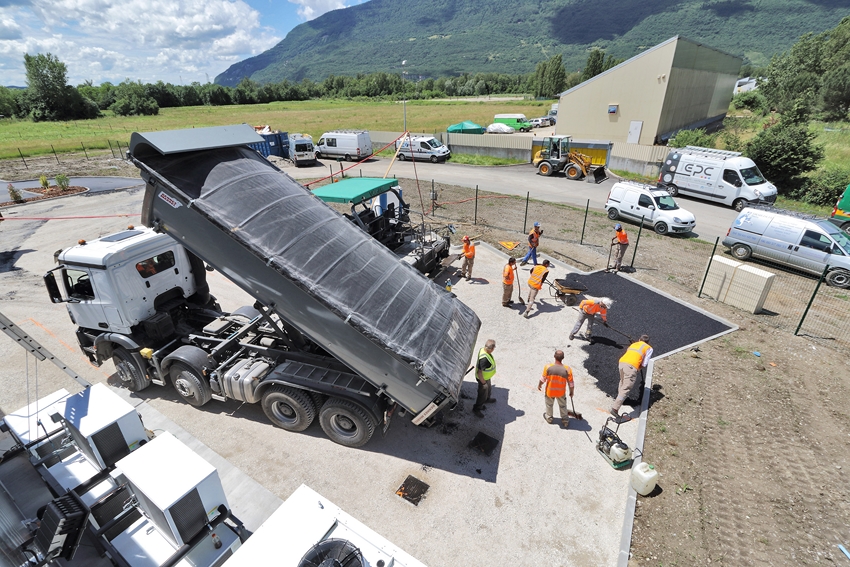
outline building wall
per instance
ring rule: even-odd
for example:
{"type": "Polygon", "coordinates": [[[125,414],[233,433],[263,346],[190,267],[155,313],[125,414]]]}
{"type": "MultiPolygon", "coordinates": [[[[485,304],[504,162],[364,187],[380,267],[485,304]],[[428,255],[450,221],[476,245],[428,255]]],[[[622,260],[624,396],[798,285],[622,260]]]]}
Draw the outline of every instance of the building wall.
{"type": "Polygon", "coordinates": [[[556,133],[580,138],[602,139],[626,143],[630,125],[634,121],[642,121],[639,143],[649,145],[653,143],[661,115],[669,75],[675,53],[676,43],[674,38],[564,93],[560,100],[556,128],[556,133]],[[608,113],[610,105],[617,105],[617,112],[613,114],[608,113]]]}

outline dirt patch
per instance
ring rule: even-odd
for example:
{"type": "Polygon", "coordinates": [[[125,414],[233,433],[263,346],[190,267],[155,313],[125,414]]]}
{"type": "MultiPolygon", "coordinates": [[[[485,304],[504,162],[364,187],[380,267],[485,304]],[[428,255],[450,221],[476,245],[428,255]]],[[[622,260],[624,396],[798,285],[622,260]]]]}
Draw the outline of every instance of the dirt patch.
{"type": "Polygon", "coordinates": [[[100,176],[139,177],[139,170],[131,163],[125,160],[114,157],[112,153],[100,151],[96,152],[88,151],[87,155],[82,153],[64,154],[58,156],[58,160],[52,156],[45,156],[32,158],[0,160],[0,179],[10,182],[37,179],[42,175],[52,178],[59,174],[63,174],[69,177],[78,176],[100,176]]]}
{"type": "Polygon", "coordinates": [[[66,196],[84,192],[88,190],[86,187],[78,186],[70,186],[64,190],[55,185],[50,187],[46,190],[42,188],[31,188],[25,190],[34,193],[38,193],[37,196],[26,198],[19,202],[10,201],[0,202],[0,206],[6,206],[53,198],[62,196],[66,196]]]}
{"type": "MultiPolygon", "coordinates": [[[[654,496],[638,499],[629,566],[712,565],[739,566],[840,564],[844,559],[836,544],[848,544],[847,527],[850,523],[850,485],[847,479],[848,378],[845,353],[822,346],[742,312],[695,295],[711,244],[644,233],[635,264],[635,278],[739,325],[739,331],[656,362],[644,456],[661,471],[660,488],[654,496]]],[[[611,234],[611,221],[596,212],[583,223],[583,210],[531,200],[525,215],[526,200],[482,193],[475,209],[474,190],[437,184],[440,205],[428,222],[456,224],[459,235],[469,234],[500,248],[499,241],[521,242],[511,253],[518,257],[525,253],[523,227],[539,220],[545,228],[540,251],[584,270],[605,268],[611,234]]],[[[0,163],[0,179],[31,179],[43,174],[138,176],[136,167],[108,155],[92,158],[61,156],[61,167],[48,165],[36,172],[10,160],[0,163]]],[[[432,186],[401,179],[405,195],[415,209],[432,207],[427,195],[432,186]]],[[[442,434],[453,434],[453,424],[445,423],[442,434]]],[[[567,333],[566,322],[557,331],[567,333]]]]}

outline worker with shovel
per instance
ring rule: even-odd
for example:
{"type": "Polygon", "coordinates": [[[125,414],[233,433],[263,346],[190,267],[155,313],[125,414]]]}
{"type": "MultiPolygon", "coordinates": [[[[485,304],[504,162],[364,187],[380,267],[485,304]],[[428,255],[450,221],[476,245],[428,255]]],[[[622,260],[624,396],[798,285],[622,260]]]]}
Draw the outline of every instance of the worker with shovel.
{"type": "Polygon", "coordinates": [[[636,383],[639,369],[645,367],[652,355],[653,350],[649,343],[649,335],[641,335],[637,342],[631,344],[624,355],[619,360],[619,372],[620,378],[617,397],[610,409],[610,413],[614,416],[620,418],[619,411],[623,403],[636,383]]]}
{"type": "Polygon", "coordinates": [[[617,223],[614,227],[615,231],[615,235],[612,239],[611,246],[616,247],[615,260],[613,268],[616,271],[620,271],[625,252],[629,245],[628,237],[626,232],[623,228],[621,224],[617,223]]]}
{"type": "Polygon", "coordinates": [[[539,392],[546,384],[545,397],[545,411],[543,415],[545,422],[553,424],[553,412],[554,400],[558,402],[561,421],[564,427],[568,427],[569,417],[566,401],[566,390],[569,385],[569,395],[572,399],[574,392],[574,382],[571,368],[563,364],[564,354],[563,350],[556,350],[554,354],[554,363],[546,365],[538,385],[539,392]]]}
{"type": "Polygon", "coordinates": [[[613,302],[610,298],[594,298],[589,296],[579,304],[579,317],[569,336],[569,340],[573,340],[580,330],[584,322],[587,321],[587,326],[585,336],[586,340],[590,340],[592,336],[592,329],[597,313],[601,319],[604,325],[608,327],[607,320],[607,310],[612,306],[613,302]]]}
{"type": "Polygon", "coordinates": [[[509,307],[513,303],[512,296],[514,284],[516,265],[516,259],[511,256],[503,269],[503,275],[502,279],[503,287],[502,305],[505,307],[509,307]]]}
{"type": "Polygon", "coordinates": [[[526,309],[523,314],[524,318],[528,318],[532,309],[535,300],[539,292],[542,288],[544,282],[549,272],[550,261],[546,259],[539,265],[534,267],[531,272],[531,275],[528,281],[529,289],[528,303],[526,309]]]}

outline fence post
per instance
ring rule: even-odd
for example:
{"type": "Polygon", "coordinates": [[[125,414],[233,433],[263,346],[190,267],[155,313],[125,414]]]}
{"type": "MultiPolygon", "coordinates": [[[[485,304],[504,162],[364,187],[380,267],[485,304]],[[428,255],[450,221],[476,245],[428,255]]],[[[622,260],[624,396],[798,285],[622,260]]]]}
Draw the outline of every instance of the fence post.
{"type": "Polygon", "coordinates": [[[55,151],[55,149],[51,143],[51,148],[54,154],[54,156],[57,162],[57,164],[60,164],[58,157],[55,151]]]}
{"type": "Polygon", "coordinates": [[[527,217],[529,202],[530,192],[527,192],[526,203],[524,221],[523,227],[523,231],[524,235],[526,233],[527,221],[527,217]]]}
{"type": "Polygon", "coordinates": [[[111,145],[111,141],[110,141],[107,139],[108,144],[110,148],[111,153],[114,159],[115,156],[114,151],[111,145]]]}
{"type": "Polygon", "coordinates": [[[476,185],[475,195],[474,216],[474,223],[472,224],[477,224],[477,219],[478,197],[479,187],[480,186],[476,185]]]}
{"type": "Polygon", "coordinates": [[[717,247],[719,242],[719,235],[716,239],[704,276],[700,287],[698,293],[698,298],[700,297],[704,287],[713,259],[717,247]]]}
{"type": "Polygon", "coordinates": [[[805,320],[813,302],[825,277],[831,267],[827,264],[818,281],[815,288],[798,325],[794,332],[795,337],[797,335],[805,320]]]}
{"type": "Polygon", "coordinates": [[[22,161],[27,169],[28,169],[28,166],[19,148],[18,147],[20,158],[21,156],[22,161]]]}
{"type": "Polygon", "coordinates": [[[635,246],[633,252],[633,256],[630,264],[630,268],[633,268],[636,253],[640,239],[645,218],[645,216],[642,216],[640,225],[639,226],[639,231],[636,239],[635,246]]]}
{"type": "Polygon", "coordinates": [[[86,159],[87,161],[88,159],[88,158],[86,150],[83,143],[81,141],[81,146],[84,151],[84,152],[86,159]]]}
{"type": "Polygon", "coordinates": [[[585,230],[586,224],[589,208],[589,200],[588,198],[587,202],[583,225],[580,240],[580,245],[583,244],[583,237],[585,233],[585,230]]]}
{"type": "Polygon", "coordinates": [[[333,169],[331,164],[329,164],[330,175],[331,183],[335,182],[334,181],[334,174],[333,169]]]}

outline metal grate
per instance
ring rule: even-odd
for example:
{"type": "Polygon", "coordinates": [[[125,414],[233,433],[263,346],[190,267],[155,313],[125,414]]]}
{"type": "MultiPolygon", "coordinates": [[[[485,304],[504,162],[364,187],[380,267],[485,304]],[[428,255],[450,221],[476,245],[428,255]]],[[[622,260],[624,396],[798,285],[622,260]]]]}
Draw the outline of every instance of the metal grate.
{"type": "Polygon", "coordinates": [[[196,535],[200,532],[207,523],[207,515],[202,502],[196,487],[168,509],[180,536],[184,543],[188,542],[196,535]]]}
{"type": "Polygon", "coordinates": [[[131,453],[117,422],[115,422],[98,432],[92,435],[92,442],[102,458],[105,467],[110,467],[123,457],[131,453]]]}

